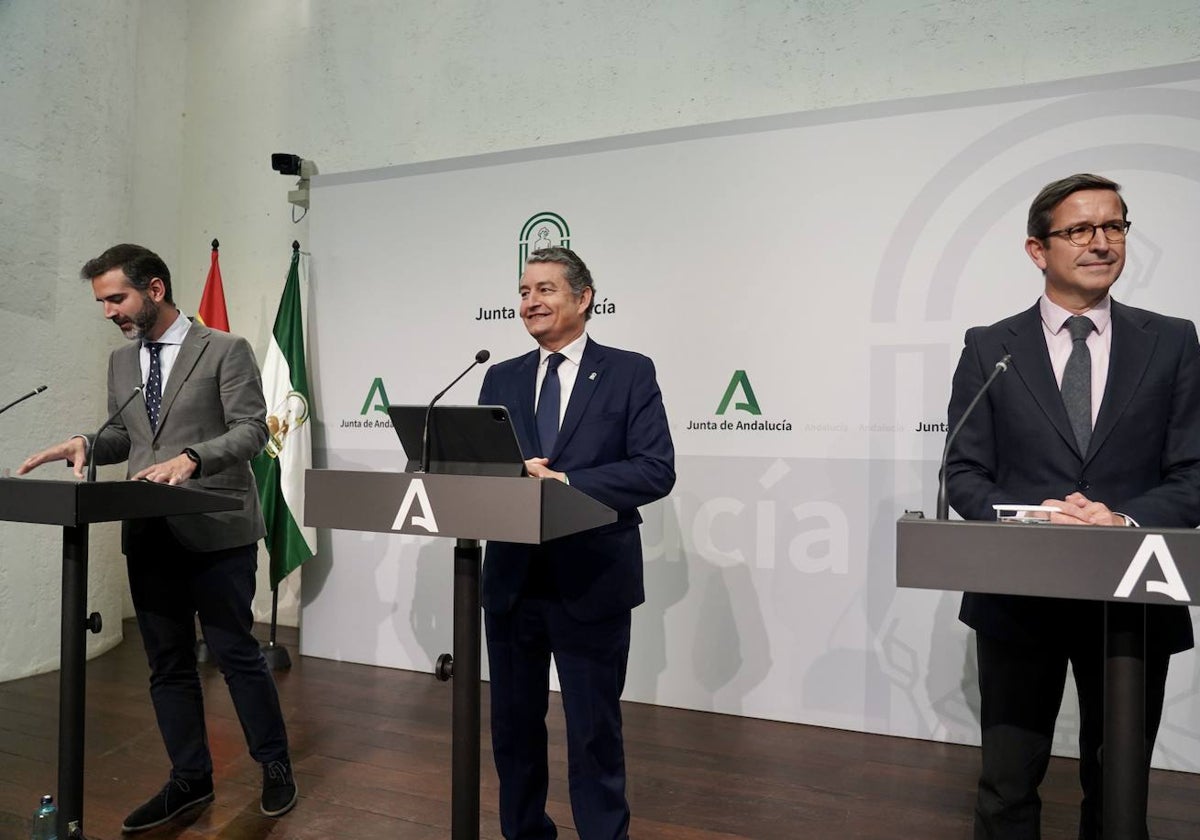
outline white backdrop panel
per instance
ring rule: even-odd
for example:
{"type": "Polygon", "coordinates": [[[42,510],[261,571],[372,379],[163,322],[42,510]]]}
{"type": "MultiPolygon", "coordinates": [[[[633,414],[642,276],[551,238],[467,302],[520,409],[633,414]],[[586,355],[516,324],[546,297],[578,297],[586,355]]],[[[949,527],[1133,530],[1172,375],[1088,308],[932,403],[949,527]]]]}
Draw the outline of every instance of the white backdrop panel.
{"type": "MultiPolygon", "coordinates": [[[[1200,294],[1188,264],[1200,199],[1200,64],[1057,84],[806,114],[318,178],[314,185],[312,345],[319,463],[334,467],[399,469],[403,459],[379,404],[427,401],[485,346],[500,360],[533,347],[515,314],[520,255],[540,234],[577,249],[594,271],[602,310],[588,325],[595,340],[647,353],[656,361],[678,453],[679,484],[670,498],[645,510],[647,604],[637,610],[626,699],[917,737],[977,743],[977,701],[971,637],[956,620],[958,595],[895,590],[893,521],[906,508],[932,510],[950,379],[965,329],[1029,307],[1040,293],[1040,276],[1023,252],[1025,212],[1041,185],[1075,171],[1096,171],[1123,182],[1133,224],[1128,267],[1114,294],[1127,303],[1197,319],[1200,294]]],[[[303,654],[423,670],[450,647],[450,542],[334,532],[304,573],[303,654]]],[[[1175,659],[1156,765],[1199,770],[1200,672],[1191,652],[1175,659]]],[[[1055,748],[1072,754],[1079,721],[1070,697],[1065,705],[1055,748]]],[[[476,370],[447,400],[473,403],[483,374],[476,370]]]]}

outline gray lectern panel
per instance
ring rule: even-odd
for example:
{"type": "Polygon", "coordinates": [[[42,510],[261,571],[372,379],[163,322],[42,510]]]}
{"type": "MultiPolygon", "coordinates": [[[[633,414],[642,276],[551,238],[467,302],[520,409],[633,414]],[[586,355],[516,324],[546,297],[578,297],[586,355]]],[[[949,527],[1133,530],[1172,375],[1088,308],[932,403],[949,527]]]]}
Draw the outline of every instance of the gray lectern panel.
{"type": "Polygon", "coordinates": [[[1163,529],[1041,525],[928,520],[909,514],[897,522],[897,585],[901,587],[1097,600],[1171,604],[1200,603],[1200,531],[1189,529],[1163,529]]]}
{"type": "Polygon", "coordinates": [[[556,480],[542,480],[543,495],[542,542],[617,521],[617,515],[615,511],[568,485],[556,480]]]}
{"type": "Polygon", "coordinates": [[[574,489],[559,482],[527,478],[323,470],[308,470],[306,476],[305,525],[350,530],[423,535],[536,544],[552,537],[573,533],[615,521],[616,513],[574,489]]]}

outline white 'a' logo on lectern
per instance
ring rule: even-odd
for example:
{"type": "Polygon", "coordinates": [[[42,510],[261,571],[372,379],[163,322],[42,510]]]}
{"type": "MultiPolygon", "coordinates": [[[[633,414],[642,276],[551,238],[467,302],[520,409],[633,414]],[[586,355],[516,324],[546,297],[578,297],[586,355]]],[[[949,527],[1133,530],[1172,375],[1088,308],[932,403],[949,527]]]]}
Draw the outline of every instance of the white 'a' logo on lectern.
{"type": "Polygon", "coordinates": [[[1156,559],[1165,580],[1147,580],[1145,585],[1148,592],[1164,594],[1177,601],[1190,602],[1190,597],[1164,538],[1160,535],[1151,535],[1145,537],[1115,592],[1114,597],[1129,598],[1135,586],[1142,577],[1152,558],[1156,559]]]}
{"type": "Polygon", "coordinates": [[[416,504],[417,510],[411,514],[411,525],[423,528],[431,533],[438,533],[438,526],[422,479],[413,479],[409,484],[391,530],[400,530],[408,524],[410,512],[416,504]]]}

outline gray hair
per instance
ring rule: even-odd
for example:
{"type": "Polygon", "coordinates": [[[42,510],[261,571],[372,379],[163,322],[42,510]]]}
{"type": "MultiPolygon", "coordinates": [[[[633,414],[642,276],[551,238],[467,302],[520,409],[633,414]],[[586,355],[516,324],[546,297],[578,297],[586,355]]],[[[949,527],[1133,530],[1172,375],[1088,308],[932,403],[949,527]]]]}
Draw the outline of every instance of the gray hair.
{"type": "MultiPolygon", "coordinates": [[[[595,300],[595,287],[591,273],[581,258],[571,249],[563,247],[550,247],[534,251],[526,258],[526,265],[541,263],[554,263],[563,267],[564,277],[576,297],[580,297],[586,287],[592,289],[593,301],[595,300]]],[[[590,319],[592,315],[592,307],[589,306],[585,313],[585,320],[590,319]]]]}

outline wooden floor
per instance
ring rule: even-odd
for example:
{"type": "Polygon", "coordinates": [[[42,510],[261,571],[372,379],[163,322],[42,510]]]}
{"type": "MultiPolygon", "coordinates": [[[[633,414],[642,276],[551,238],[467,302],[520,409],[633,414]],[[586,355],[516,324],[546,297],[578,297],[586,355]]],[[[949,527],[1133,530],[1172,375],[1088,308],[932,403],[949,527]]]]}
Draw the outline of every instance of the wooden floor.
{"type": "MultiPolygon", "coordinates": [[[[968,838],[979,755],[977,749],[626,703],[626,736],[633,837],[639,840],[778,840],[865,838],[944,840],[968,838]]],[[[449,838],[450,756],[450,688],[429,675],[297,657],[294,631],[284,631],[279,640],[292,649],[294,668],[277,675],[301,797],[295,811],[279,820],[264,819],[256,810],[262,771],[249,757],[227,693],[214,666],[203,671],[216,773],[216,801],[189,825],[166,827],[138,836],[152,838],[421,840],[449,838]]],[[[90,840],[116,840],[124,814],[161,786],[169,773],[147,695],[147,673],[135,624],[126,622],[124,643],[89,664],[84,828],[90,840]]],[[[40,794],[55,790],[57,673],[0,684],[0,840],[24,839],[40,794]]],[[[1151,785],[1151,832],[1155,838],[1200,838],[1200,776],[1155,771],[1151,785]]],[[[1045,840],[1075,840],[1077,800],[1074,761],[1055,759],[1045,788],[1045,840]]],[[[575,838],[567,800],[561,712],[551,716],[551,811],[563,838],[575,838]]],[[[496,783],[488,749],[485,695],[481,838],[497,838],[496,783]]]]}

